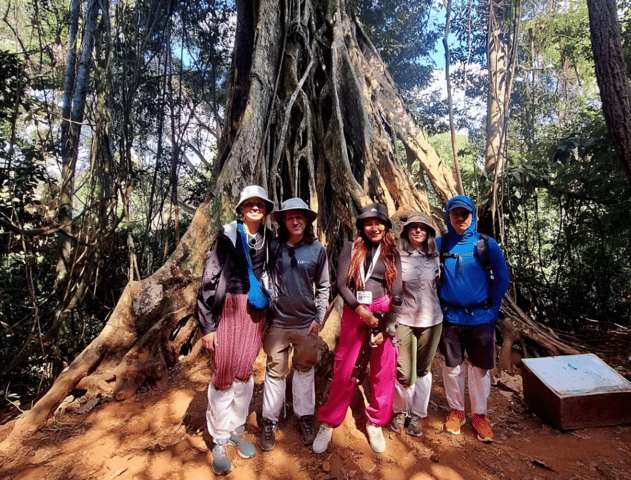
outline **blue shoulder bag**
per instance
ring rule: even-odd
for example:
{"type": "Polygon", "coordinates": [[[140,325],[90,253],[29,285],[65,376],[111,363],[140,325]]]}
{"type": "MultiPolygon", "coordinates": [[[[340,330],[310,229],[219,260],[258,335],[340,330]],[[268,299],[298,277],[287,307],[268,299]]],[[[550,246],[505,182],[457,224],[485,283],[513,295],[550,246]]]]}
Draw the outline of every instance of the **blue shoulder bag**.
{"type": "Polygon", "coordinates": [[[271,294],[258,280],[253,273],[252,264],[249,251],[246,246],[248,245],[246,236],[243,224],[239,223],[238,227],[245,255],[247,261],[249,286],[248,297],[248,304],[253,308],[257,310],[264,310],[269,307],[271,300],[271,294]]]}

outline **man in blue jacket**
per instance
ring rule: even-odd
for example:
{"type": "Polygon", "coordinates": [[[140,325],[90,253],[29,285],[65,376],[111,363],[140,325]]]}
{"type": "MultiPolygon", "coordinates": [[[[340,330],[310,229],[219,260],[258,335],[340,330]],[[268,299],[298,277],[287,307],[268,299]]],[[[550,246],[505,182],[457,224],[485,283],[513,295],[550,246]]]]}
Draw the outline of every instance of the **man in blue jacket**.
{"type": "Polygon", "coordinates": [[[501,303],[509,284],[509,275],[505,260],[499,246],[495,240],[488,238],[488,256],[493,279],[476,254],[476,242],[484,241],[476,229],[476,212],[472,200],[465,196],[455,196],[448,203],[446,211],[447,236],[435,239],[444,265],[440,297],[444,320],[440,349],[445,358],[443,370],[443,382],[450,410],[445,423],[445,430],[452,434],[460,434],[460,428],[465,422],[465,377],[466,371],[464,363],[465,351],[468,357],[468,384],[472,413],[472,425],[480,441],[493,442],[493,433],[487,417],[487,403],[491,387],[490,370],[494,367],[495,355],[495,327],[501,303]],[[442,241],[448,241],[444,247],[442,241]]]}

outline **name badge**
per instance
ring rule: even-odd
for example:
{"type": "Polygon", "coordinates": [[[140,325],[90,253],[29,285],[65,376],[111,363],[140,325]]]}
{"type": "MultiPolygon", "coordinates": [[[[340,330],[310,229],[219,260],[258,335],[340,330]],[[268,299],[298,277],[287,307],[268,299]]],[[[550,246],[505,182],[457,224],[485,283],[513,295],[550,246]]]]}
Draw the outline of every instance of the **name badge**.
{"type": "Polygon", "coordinates": [[[359,303],[363,305],[368,305],[372,303],[372,292],[370,291],[357,291],[356,297],[359,303]]]}

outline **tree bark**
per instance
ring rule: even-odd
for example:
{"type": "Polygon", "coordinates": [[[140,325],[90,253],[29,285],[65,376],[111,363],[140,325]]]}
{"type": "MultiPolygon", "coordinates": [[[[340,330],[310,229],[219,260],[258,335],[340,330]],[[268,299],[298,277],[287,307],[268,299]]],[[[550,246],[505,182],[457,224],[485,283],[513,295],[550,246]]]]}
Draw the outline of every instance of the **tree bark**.
{"type": "Polygon", "coordinates": [[[448,97],[449,119],[453,158],[454,162],[455,174],[458,190],[459,195],[465,195],[464,187],[463,187],[457,152],[456,135],[454,123],[452,93],[450,73],[450,56],[448,39],[450,30],[450,22],[452,5],[451,0],[447,0],[445,5],[446,13],[446,18],[445,33],[443,39],[443,44],[445,52],[445,72],[447,93],[448,97]]]}
{"type": "Polygon", "coordinates": [[[91,0],[88,5],[86,11],[85,27],[82,38],[82,51],[80,63],[75,73],[77,36],[80,6],[80,2],[75,0],[71,3],[69,40],[70,44],[68,51],[64,90],[62,113],[63,118],[61,127],[62,133],[61,139],[62,171],[61,189],[58,204],[58,222],[64,229],[59,233],[57,248],[58,256],[56,284],[63,289],[64,284],[69,278],[69,270],[71,262],[71,240],[65,233],[66,229],[70,233],[73,212],[74,178],[87,93],[89,80],[89,76],[92,63],[91,58],[98,11],[98,5],[95,0],[91,0]]]}
{"type": "Polygon", "coordinates": [[[590,25],[590,34],[595,63],[595,70],[601,98],[604,117],[619,161],[626,176],[628,182],[631,186],[631,99],[628,80],[626,73],[627,68],[622,51],[620,29],[618,22],[616,2],[612,0],[587,0],[590,25]]]}
{"type": "Polygon", "coordinates": [[[489,78],[489,88],[487,106],[487,138],[485,154],[485,173],[493,175],[493,184],[490,205],[480,217],[480,226],[490,223],[489,233],[494,237],[503,238],[503,223],[497,211],[502,207],[498,200],[500,186],[498,182],[502,176],[507,163],[508,139],[508,124],[511,92],[515,68],[519,34],[521,25],[521,0],[515,0],[513,4],[506,0],[489,0],[489,13],[487,43],[487,51],[489,78]],[[500,227],[499,236],[496,230],[497,223],[500,227]],[[483,218],[490,213],[490,220],[483,218]]]}
{"type": "Polygon", "coordinates": [[[504,166],[504,154],[503,149],[506,137],[506,123],[507,113],[504,108],[508,82],[508,47],[506,30],[506,6],[501,4],[502,0],[489,0],[489,16],[487,40],[487,52],[489,79],[489,88],[487,104],[487,138],[485,156],[485,173],[502,173],[504,166]]]}

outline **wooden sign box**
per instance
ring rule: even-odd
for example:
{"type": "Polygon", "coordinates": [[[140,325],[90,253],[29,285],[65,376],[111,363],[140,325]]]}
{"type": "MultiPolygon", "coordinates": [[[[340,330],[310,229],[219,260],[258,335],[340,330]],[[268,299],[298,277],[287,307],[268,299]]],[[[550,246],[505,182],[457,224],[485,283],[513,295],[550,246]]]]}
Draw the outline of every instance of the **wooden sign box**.
{"type": "Polygon", "coordinates": [[[631,383],[593,354],[521,359],[524,366],[522,370],[524,397],[531,410],[538,414],[543,420],[560,429],[567,429],[622,424],[631,422],[631,383]]]}

